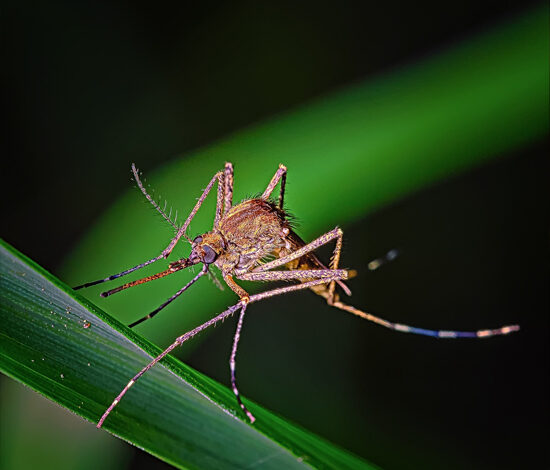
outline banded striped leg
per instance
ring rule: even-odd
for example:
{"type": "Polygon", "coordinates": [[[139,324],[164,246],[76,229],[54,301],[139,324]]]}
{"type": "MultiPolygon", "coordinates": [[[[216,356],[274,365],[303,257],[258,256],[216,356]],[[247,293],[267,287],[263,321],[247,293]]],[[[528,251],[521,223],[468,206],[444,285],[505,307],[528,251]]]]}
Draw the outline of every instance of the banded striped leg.
{"type": "Polygon", "coordinates": [[[280,179],[281,181],[280,193],[278,200],[278,207],[283,210],[284,194],[286,182],[286,177],[287,169],[284,165],[280,164],[279,168],[268,185],[261,198],[267,200],[273,191],[280,179]]]}
{"type": "Polygon", "coordinates": [[[376,323],[386,328],[397,331],[440,338],[484,338],[499,335],[505,335],[514,332],[519,331],[519,325],[509,325],[494,329],[486,329],[474,331],[458,331],[436,330],[425,329],[402,324],[398,323],[394,323],[379,317],[363,311],[339,301],[335,301],[330,305],[353,314],[372,322],[376,323]]]}
{"type": "Polygon", "coordinates": [[[242,410],[246,413],[251,423],[255,422],[255,418],[253,415],[242,402],[238,388],[236,382],[235,370],[237,349],[240,338],[244,316],[246,311],[247,303],[243,302],[240,314],[238,320],[236,331],[234,337],[230,359],[229,363],[230,367],[231,379],[231,383],[232,389],[242,410]]]}
{"type": "Polygon", "coordinates": [[[177,338],[172,344],[156,357],[134,376],[123,389],[104,413],[96,426],[100,429],[108,416],[118,404],[126,393],[136,382],[141,377],[150,369],[176,348],[202,331],[232,315],[246,304],[252,303],[278,295],[309,288],[322,284],[326,284],[327,279],[318,279],[295,285],[274,289],[250,296],[249,301],[245,302],[240,301],[223,312],[199,326],[177,338]]]}
{"type": "Polygon", "coordinates": [[[85,283],[77,286],[72,289],[77,290],[84,288],[90,287],[101,283],[110,281],[126,275],[137,270],[149,265],[163,258],[163,253],[145,262],[139,264],[133,267],[116,274],[108,276],[108,277],[94,281],[85,283]]]}
{"type": "MultiPolygon", "coordinates": [[[[330,305],[376,323],[387,328],[402,332],[444,338],[456,338],[460,337],[481,338],[507,334],[520,330],[519,325],[509,325],[494,329],[486,329],[475,331],[460,331],[432,330],[415,327],[398,323],[393,323],[379,317],[363,311],[339,301],[329,297],[328,303],[330,305]]],[[[340,248],[337,241],[335,252],[339,255],[334,257],[332,265],[334,270],[339,271],[337,269],[341,247],[342,232],[340,228],[335,228],[310,243],[286,256],[264,264],[254,269],[254,272],[263,272],[281,266],[310,252],[336,238],[340,241],[340,248]]],[[[344,287],[347,293],[350,291],[340,279],[334,279],[331,285],[335,282],[344,287]]],[[[253,280],[248,275],[244,274],[242,279],[253,280]]]]}
{"type": "MultiPolygon", "coordinates": [[[[380,317],[362,311],[340,301],[336,301],[329,305],[356,315],[390,329],[402,332],[442,338],[457,338],[461,337],[478,338],[482,338],[499,335],[503,335],[518,331],[520,329],[519,325],[509,325],[494,329],[486,329],[474,331],[460,331],[432,330],[415,327],[398,323],[392,323],[380,317]]],[[[309,278],[317,278],[315,285],[348,279],[348,271],[339,269],[328,269],[326,270],[310,270],[282,271],[251,273],[246,273],[238,276],[238,279],[253,281],[285,280],[309,278]]],[[[264,298],[268,297],[272,291],[269,291],[250,297],[250,302],[259,300],[259,297],[264,298]]],[[[310,283],[305,283],[300,285],[281,288],[284,292],[278,291],[276,295],[287,292],[293,291],[297,287],[301,287],[310,283]]]]}

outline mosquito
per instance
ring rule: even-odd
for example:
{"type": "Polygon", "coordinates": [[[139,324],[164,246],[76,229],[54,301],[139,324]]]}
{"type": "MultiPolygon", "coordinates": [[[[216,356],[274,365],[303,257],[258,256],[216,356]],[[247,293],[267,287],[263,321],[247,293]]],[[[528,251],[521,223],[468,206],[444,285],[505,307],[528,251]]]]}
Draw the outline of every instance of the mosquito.
{"type": "Polygon", "coordinates": [[[166,210],[159,205],[147,191],[134,164],[132,170],[136,182],[142,193],[154,207],[174,228],[176,233],[167,246],[158,256],[114,275],[75,287],[75,289],[84,288],[119,278],[169,256],[180,239],[185,239],[191,246],[190,256],[170,263],[165,271],[124,284],[99,295],[106,297],[126,289],[170,275],[194,265],[203,264],[200,272],[172,296],[153,311],[128,326],[133,327],[156,315],[202,277],[214,266],[220,271],[225,283],[239,297],[239,301],[221,313],[178,338],[131,379],[100,418],[97,427],[101,427],[109,415],[136,381],[173,350],[202,331],[239,311],[229,362],[232,389],[239,405],[252,424],[256,419],[242,401],[236,382],[236,356],[245,314],[249,304],[268,298],[308,288],[326,300],[329,305],[396,331],[440,338],[484,338],[519,331],[519,325],[511,325],[498,328],[473,331],[452,331],[424,329],[392,322],[358,309],[341,301],[337,286],[347,297],[352,294],[345,281],[354,275],[355,271],[340,268],[343,234],[342,228],[336,227],[309,243],[304,242],[295,232],[284,208],[284,200],[287,168],[281,164],[261,196],[243,201],[233,206],[233,165],[226,162],[224,169],[213,176],[184,223],[179,227],[166,210]],[[187,234],[188,226],[217,182],[217,200],[213,229],[192,239],[187,234]],[[235,281],[296,281],[292,284],[251,295],[235,281]],[[336,243],[328,267],[314,254],[315,250],[332,242],[336,243]],[[271,197],[278,184],[280,188],[277,200],[271,197]]]}

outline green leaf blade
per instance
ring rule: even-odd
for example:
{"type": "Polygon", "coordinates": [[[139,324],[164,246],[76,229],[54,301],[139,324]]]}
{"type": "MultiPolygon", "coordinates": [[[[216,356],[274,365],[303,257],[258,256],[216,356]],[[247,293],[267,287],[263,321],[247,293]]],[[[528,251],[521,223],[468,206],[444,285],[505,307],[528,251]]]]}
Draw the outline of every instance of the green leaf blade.
{"type": "MultiPolygon", "coordinates": [[[[151,360],[160,350],[94,306],[8,245],[3,242],[0,248],[1,298],[0,370],[82,417],[96,423],[108,405],[132,376],[151,360]]],[[[254,427],[236,416],[238,407],[231,391],[169,356],[163,363],[154,367],[134,385],[105,423],[105,428],[122,438],[180,468],[243,468],[254,466],[268,469],[321,467],[332,468],[374,468],[365,462],[298,428],[254,404],[250,405],[258,419],[254,427]]]]}

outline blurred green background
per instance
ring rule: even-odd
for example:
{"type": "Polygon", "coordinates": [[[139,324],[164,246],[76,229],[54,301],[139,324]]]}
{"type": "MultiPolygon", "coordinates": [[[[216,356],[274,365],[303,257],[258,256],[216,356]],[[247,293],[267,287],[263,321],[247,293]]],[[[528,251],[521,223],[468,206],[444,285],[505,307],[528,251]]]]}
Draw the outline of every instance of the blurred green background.
{"type": "MultiPolygon", "coordinates": [[[[363,201],[372,185],[397,185],[396,181],[372,181],[372,171],[349,171],[349,182],[332,189],[331,176],[340,163],[337,158],[306,166],[300,156],[283,153],[294,123],[298,130],[310,109],[316,119],[333,95],[352,101],[364,84],[375,108],[378,96],[399,95],[400,78],[422,78],[430,61],[474,37],[480,42],[498,24],[521,22],[537,3],[467,2],[455,5],[338,3],[330,5],[239,2],[145,6],[91,2],[62,2],[51,5],[8,4],[2,18],[6,117],[4,160],[3,237],[24,253],[74,285],[157,253],[154,245],[118,253],[120,232],[96,234],[106,222],[100,215],[123,194],[162,246],[171,232],[143,203],[129,181],[129,163],[135,160],[155,188],[183,215],[193,202],[176,198],[178,184],[196,196],[225,158],[236,162],[236,200],[263,189],[280,160],[289,167],[288,204],[300,221],[298,232],[308,239],[341,223],[345,231],[344,264],[358,269],[362,275],[352,282],[353,304],[395,320],[424,327],[473,329],[520,322],[523,329],[519,336],[480,342],[443,342],[389,332],[332,309],[308,293],[267,301],[249,316],[240,349],[238,366],[241,390],[250,397],[286,417],[385,468],[519,468],[548,458],[543,431],[548,419],[548,297],[547,112],[536,125],[529,121],[505,134],[492,135],[481,125],[473,145],[460,147],[460,134],[424,135],[414,132],[427,118],[410,112],[410,127],[404,128],[400,102],[384,110],[386,133],[396,115],[395,139],[375,133],[371,138],[398,144],[405,159],[412,149],[436,156],[473,156],[486,164],[461,175],[459,164],[439,182],[400,200],[388,195],[367,206],[363,201]],[[256,123],[273,118],[285,140],[254,141],[256,123]],[[369,274],[367,262],[394,247],[403,253],[394,263],[369,274]],[[112,237],[112,246],[88,248],[94,236],[112,237]],[[318,185],[318,191],[302,190],[300,182],[309,177],[318,185]],[[189,152],[192,158],[177,165],[173,159],[189,152]],[[231,139],[225,138],[244,127],[252,130],[231,139]],[[202,174],[192,173],[200,161],[202,174]]],[[[140,468],[165,468],[163,463],[99,431],[12,381],[1,378],[0,468],[140,468]]],[[[228,380],[227,360],[235,324],[227,322],[194,343],[185,361],[225,384],[228,380]]],[[[174,287],[167,283],[153,291],[144,289],[100,304],[123,321],[132,321],[137,313],[122,310],[133,301],[154,309],[174,287]]],[[[139,332],[163,345],[189,326],[178,316],[183,300],[139,332]]],[[[453,93],[432,78],[407,105],[412,110],[453,93]]],[[[336,140],[354,129],[354,123],[329,114],[336,140]]],[[[468,117],[457,106],[440,119],[466,129],[468,117]]],[[[411,189],[430,179],[422,168],[401,176],[411,189]]],[[[517,103],[502,115],[502,122],[518,122],[528,103],[517,103]]],[[[491,57],[469,64],[466,47],[462,63],[483,71],[499,58],[491,57]]],[[[450,70],[460,88],[469,71],[450,70]]],[[[208,230],[208,212],[193,229],[208,230]]],[[[545,83],[541,95],[542,109],[549,109],[545,83]]],[[[514,85],[526,70],[507,76],[514,85]]],[[[481,106],[472,121],[478,123],[486,110],[481,106]]],[[[205,284],[202,291],[228,298],[205,284]]],[[[311,153],[314,131],[304,145],[311,153]]],[[[547,33],[541,57],[548,58],[547,33]]],[[[506,89],[494,88],[495,96],[507,95],[506,89]]],[[[327,152],[320,134],[319,155],[327,152]]],[[[547,10],[539,8],[536,15],[548,18],[547,10]]],[[[96,302],[99,289],[88,294],[96,302]]]]}

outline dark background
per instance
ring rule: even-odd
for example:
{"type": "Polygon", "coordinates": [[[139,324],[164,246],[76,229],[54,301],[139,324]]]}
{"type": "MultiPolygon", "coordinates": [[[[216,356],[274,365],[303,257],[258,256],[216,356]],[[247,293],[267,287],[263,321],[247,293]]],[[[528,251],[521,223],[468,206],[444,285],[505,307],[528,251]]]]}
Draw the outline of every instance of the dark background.
{"type": "MultiPolygon", "coordinates": [[[[336,2],[324,6],[314,2],[239,2],[141,6],[116,2],[68,2],[4,5],[2,16],[3,111],[5,116],[2,173],[2,237],[52,272],[102,211],[127,188],[129,161],[139,161],[142,168],[153,168],[185,151],[206,145],[231,132],[348,84],[416,61],[520,13],[536,2],[465,2],[450,4],[336,2]]],[[[475,342],[441,342],[394,333],[368,324],[357,326],[356,319],[327,308],[320,310],[312,296],[275,299],[264,305],[263,315],[248,322],[239,353],[240,386],[249,397],[384,468],[519,468],[549,462],[544,432],[548,423],[548,267],[547,142],[536,142],[491,164],[428,189],[345,228],[347,258],[357,267],[397,246],[403,254],[391,265],[367,275],[367,288],[354,291],[354,303],[414,325],[468,329],[520,322],[523,331],[514,337],[475,342]],[[363,399],[364,404],[349,421],[338,411],[363,399]],[[302,370],[301,380],[288,381],[288,366],[302,370]],[[480,389],[489,401],[475,399],[480,389]],[[463,295],[456,296],[456,285],[463,286],[463,295]]],[[[189,363],[227,384],[227,360],[234,325],[226,322],[197,347],[189,363]]],[[[127,463],[133,467],[161,468],[165,465],[139,450],[127,463]]]]}

